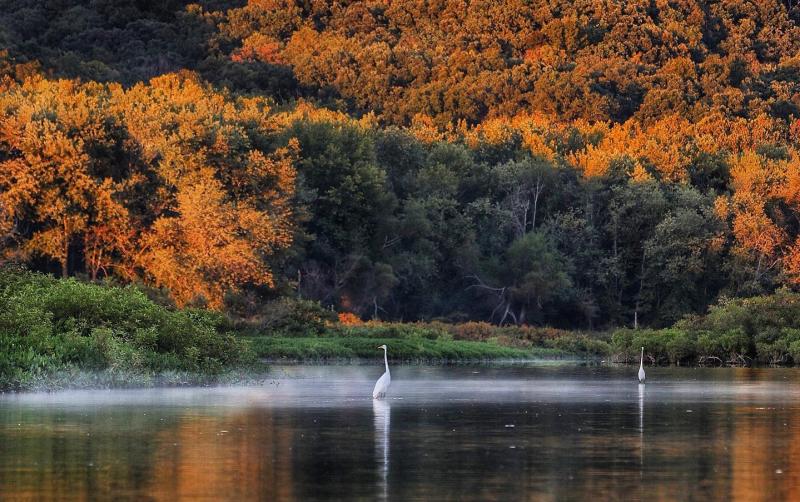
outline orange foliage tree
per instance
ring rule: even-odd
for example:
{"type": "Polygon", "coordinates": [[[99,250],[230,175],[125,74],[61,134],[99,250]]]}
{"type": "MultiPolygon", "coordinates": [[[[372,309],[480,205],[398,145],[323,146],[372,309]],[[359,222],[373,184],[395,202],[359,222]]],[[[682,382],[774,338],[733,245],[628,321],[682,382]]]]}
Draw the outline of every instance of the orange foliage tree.
{"type": "Polygon", "coordinates": [[[264,99],[233,98],[202,83],[191,73],[164,76],[126,91],[119,86],[35,77],[18,84],[6,82],[7,91],[0,95],[0,149],[6,154],[0,158],[0,235],[9,235],[16,219],[24,219],[31,227],[19,250],[57,261],[65,277],[79,261],[92,278],[113,272],[128,279],[138,279],[169,288],[179,304],[202,298],[209,306],[221,307],[225,293],[249,284],[272,286],[268,257],[291,243],[292,219],[290,200],[294,193],[296,143],[277,150],[269,149],[268,136],[278,128],[264,99]]]}
{"type": "Polygon", "coordinates": [[[133,267],[158,286],[168,287],[179,304],[201,299],[214,308],[221,308],[226,291],[236,291],[246,284],[272,286],[273,280],[266,258],[291,243],[291,208],[289,203],[294,191],[295,172],[293,166],[296,144],[270,153],[258,150],[275,127],[269,118],[269,104],[263,99],[234,98],[214,91],[191,74],[164,76],[117,95],[117,105],[125,118],[134,139],[139,142],[146,161],[160,181],[160,197],[152,226],[142,232],[136,253],[130,257],[133,267]]]}
{"type": "Polygon", "coordinates": [[[72,249],[81,238],[93,250],[95,257],[91,265],[93,275],[108,262],[100,256],[112,253],[116,239],[112,234],[124,230],[127,225],[127,213],[120,201],[120,180],[128,176],[128,166],[119,156],[125,136],[118,117],[109,112],[110,88],[97,84],[82,84],[72,81],[50,81],[40,78],[30,78],[20,85],[14,85],[0,95],[0,142],[11,155],[0,163],[0,203],[10,217],[25,217],[35,227],[24,247],[25,252],[44,256],[59,262],[63,276],[68,274],[72,249]]]}

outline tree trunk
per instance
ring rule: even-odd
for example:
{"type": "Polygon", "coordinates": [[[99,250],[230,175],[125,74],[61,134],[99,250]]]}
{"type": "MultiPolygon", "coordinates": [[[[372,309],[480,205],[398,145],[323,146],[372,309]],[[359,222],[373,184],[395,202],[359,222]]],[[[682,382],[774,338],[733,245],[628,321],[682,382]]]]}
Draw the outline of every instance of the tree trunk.
{"type": "Polygon", "coordinates": [[[541,179],[537,177],[537,180],[534,195],[534,201],[532,217],[532,230],[535,230],[538,205],[538,200],[541,193],[543,189],[543,183],[541,183],[541,179]]]}
{"type": "Polygon", "coordinates": [[[61,274],[63,278],[67,278],[69,274],[68,275],[69,253],[69,239],[65,235],[64,241],[63,256],[61,260],[61,274]]]}
{"type": "Polygon", "coordinates": [[[64,217],[62,221],[63,239],[63,251],[61,261],[61,273],[64,278],[68,277],[69,254],[70,240],[70,226],[68,218],[64,217]]]}

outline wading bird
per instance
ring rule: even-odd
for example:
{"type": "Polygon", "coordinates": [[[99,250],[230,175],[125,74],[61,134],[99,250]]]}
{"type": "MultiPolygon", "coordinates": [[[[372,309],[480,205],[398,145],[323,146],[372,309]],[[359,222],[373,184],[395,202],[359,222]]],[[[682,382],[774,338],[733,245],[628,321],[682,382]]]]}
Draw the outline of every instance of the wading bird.
{"type": "MultiPolygon", "coordinates": [[[[640,364],[640,368],[638,374],[638,378],[640,383],[644,383],[645,381],[645,372],[643,366],[643,346],[642,349],[640,364]]],[[[387,371],[388,373],[388,368],[387,371]]]]}
{"type": "Polygon", "coordinates": [[[384,351],[385,372],[378,380],[375,385],[373,392],[373,399],[379,399],[384,397],[388,389],[391,382],[391,378],[389,369],[388,365],[387,350],[387,345],[383,345],[378,347],[379,349],[383,349],[384,351]]]}

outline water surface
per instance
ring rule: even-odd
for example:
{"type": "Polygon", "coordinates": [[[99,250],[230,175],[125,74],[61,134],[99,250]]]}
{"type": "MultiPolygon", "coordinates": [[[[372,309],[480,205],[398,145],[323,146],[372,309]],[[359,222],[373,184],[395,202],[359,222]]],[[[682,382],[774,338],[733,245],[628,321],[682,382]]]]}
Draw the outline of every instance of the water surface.
{"type": "Polygon", "coordinates": [[[214,388],[78,391],[0,396],[0,493],[3,499],[262,500],[376,499],[403,500],[709,499],[722,500],[791,499],[800,490],[800,370],[648,368],[648,384],[639,386],[632,368],[527,365],[523,366],[395,367],[388,400],[375,402],[369,396],[382,367],[278,367],[262,386],[214,388]]]}

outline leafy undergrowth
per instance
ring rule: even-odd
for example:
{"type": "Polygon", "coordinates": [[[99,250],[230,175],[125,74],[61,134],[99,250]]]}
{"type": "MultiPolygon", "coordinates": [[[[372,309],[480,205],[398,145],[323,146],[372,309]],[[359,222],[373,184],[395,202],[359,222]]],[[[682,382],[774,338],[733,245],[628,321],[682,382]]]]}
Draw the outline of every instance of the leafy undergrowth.
{"type": "Polygon", "coordinates": [[[0,270],[0,390],[17,390],[46,387],[49,381],[56,387],[93,378],[107,386],[137,386],[149,382],[190,380],[197,382],[209,379],[231,369],[252,364],[255,360],[247,342],[226,331],[222,315],[202,310],[171,310],[155,303],[134,287],[115,287],[84,283],[71,279],[55,279],[45,275],[14,270],[0,270]]]}
{"type": "Polygon", "coordinates": [[[723,299],[709,309],[707,315],[687,317],[670,328],[654,330],[618,330],[612,335],[611,348],[616,358],[622,361],[637,360],[640,348],[644,347],[645,357],[656,364],[698,365],[731,365],[776,364],[787,365],[800,363],[800,294],[781,288],[775,294],[739,299],[723,299]]]}

